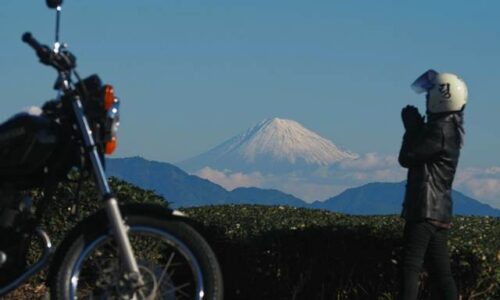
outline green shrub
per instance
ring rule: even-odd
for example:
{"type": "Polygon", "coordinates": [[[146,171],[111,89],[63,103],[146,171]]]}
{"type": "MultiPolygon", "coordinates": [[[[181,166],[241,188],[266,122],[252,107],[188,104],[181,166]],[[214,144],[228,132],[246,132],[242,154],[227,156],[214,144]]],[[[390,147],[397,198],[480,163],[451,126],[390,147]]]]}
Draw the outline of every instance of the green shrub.
{"type": "MultiPolygon", "coordinates": [[[[395,299],[398,291],[402,241],[403,222],[398,216],[350,216],[323,211],[277,206],[232,206],[189,207],[186,212],[199,223],[198,230],[202,232],[214,249],[221,264],[225,282],[227,299],[395,299]]],[[[500,218],[456,217],[449,241],[454,276],[463,299],[500,299],[500,218]]],[[[428,274],[424,270],[419,299],[428,299],[429,293],[428,274]]]]}
{"type": "MultiPolygon", "coordinates": [[[[75,184],[60,184],[56,190],[53,199],[47,207],[47,211],[43,220],[43,224],[47,230],[52,240],[53,244],[57,245],[63,235],[85,217],[101,209],[103,202],[96,186],[93,181],[85,181],[82,185],[79,200],[75,203],[75,184]]],[[[114,178],[110,178],[109,183],[112,190],[120,203],[154,203],[168,206],[168,202],[162,197],[156,194],[152,191],[145,190],[121,180],[114,178]]],[[[34,191],[34,201],[42,201],[43,195],[38,191],[34,191]]]]}
{"type": "MultiPolygon", "coordinates": [[[[224,277],[226,299],[288,299],[395,299],[397,295],[402,244],[403,221],[397,216],[351,216],[318,210],[302,209],[281,206],[228,205],[191,208],[184,209],[193,219],[193,223],[214,249],[221,265],[224,277]]],[[[500,218],[456,217],[449,243],[454,276],[463,299],[500,299],[500,218]]],[[[60,241],[64,234],[82,218],[101,208],[101,200],[93,183],[86,182],[83,186],[79,206],[81,210],[77,213],[72,213],[74,187],[60,185],[43,222],[55,245],[60,241]]],[[[168,204],[164,199],[153,192],[143,190],[120,180],[112,179],[110,184],[121,203],[142,202],[168,204]]],[[[427,299],[429,295],[428,273],[423,271],[420,299],[427,299]]],[[[31,282],[36,285],[43,280],[43,274],[31,282]]],[[[40,201],[42,196],[40,192],[34,191],[35,200],[40,201]]],[[[32,251],[32,257],[36,257],[36,251],[32,251]]]]}

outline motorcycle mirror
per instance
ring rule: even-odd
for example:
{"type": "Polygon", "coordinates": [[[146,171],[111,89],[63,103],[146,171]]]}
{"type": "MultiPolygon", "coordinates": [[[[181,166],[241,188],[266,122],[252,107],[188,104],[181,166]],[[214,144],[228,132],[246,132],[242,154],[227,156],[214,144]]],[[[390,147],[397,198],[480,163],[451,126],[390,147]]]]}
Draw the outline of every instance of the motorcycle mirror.
{"type": "Polygon", "coordinates": [[[46,2],[47,6],[51,9],[55,9],[60,6],[62,5],[63,1],[64,0],[46,0],[46,2]]]}

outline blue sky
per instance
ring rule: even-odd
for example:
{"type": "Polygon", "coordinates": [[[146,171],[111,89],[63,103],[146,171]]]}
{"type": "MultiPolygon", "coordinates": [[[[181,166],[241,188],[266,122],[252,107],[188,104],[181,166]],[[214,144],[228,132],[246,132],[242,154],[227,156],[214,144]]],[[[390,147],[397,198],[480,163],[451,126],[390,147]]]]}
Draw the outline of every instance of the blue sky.
{"type": "MultiPolygon", "coordinates": [[[[322,1],[267,0],[239,1],[232,0],[190,1],[153,0],[131,1],[65,0],[62,37],[77,56],[81,75],[99,73],[104,80],[113,84],[122,100],[122,122],[117,156],[141,155],[149,158],[173,163],[201,153],[266,118],[275,117],[293,119],[337,144],[354,152],[393,155],[398,152],[403,131],[398,113],[405,104],[413,104],[424,110],[423,97],[412,93],[409,86],[413,79],[429,68],[460,74],[469,86],[470,100],[466,113],[466,142],[460,167],[486,168],[499,165],[500,152],[498,82],[500,78],[500,19],[500,2],[494,1],[322,1]]],[[[38,64],[31,49],[19,41],[23,31],[31,31],[40,41],[53,42],[53,12],[45,8],[45,1],[3,0],[0,12],[0,38],[2,45],[0,60],[1,120],[27,106],[39,104],[52,97],[53,71],[38,64]]]]}

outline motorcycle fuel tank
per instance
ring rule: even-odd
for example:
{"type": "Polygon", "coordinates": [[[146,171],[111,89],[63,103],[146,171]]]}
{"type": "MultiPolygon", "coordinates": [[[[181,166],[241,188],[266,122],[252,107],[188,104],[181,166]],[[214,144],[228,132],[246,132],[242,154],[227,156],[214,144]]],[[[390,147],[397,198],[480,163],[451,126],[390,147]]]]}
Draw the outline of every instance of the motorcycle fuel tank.
{"type": "Polygon", "coordinates": [[[56,149],[60,140],[59,128],[56,123],[42,116],[36,116],[25,113],[21,113],[13,117],[0,126],[0,177],[4,180],[12,176],[16,177],[24,175],[32,175],[42,170],[56,149]]]}

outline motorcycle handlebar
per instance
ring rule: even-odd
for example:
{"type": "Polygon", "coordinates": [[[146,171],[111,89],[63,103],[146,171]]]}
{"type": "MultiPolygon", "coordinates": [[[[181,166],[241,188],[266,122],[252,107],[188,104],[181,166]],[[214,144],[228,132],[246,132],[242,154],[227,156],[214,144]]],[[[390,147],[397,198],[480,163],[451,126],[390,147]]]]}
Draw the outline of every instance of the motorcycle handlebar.
{"type": "Polygon", "coordinates": [[[34,38],[30,32],[25,32],[22,37],[22,41],[26,43],[33,48],[36,52],[40,62],[46,65],[52,66],[59,71],[68,71],[76,67],[76,58],[68,51],[57,53],[53,52],[48,46],[41,44],[34,38]]]}

